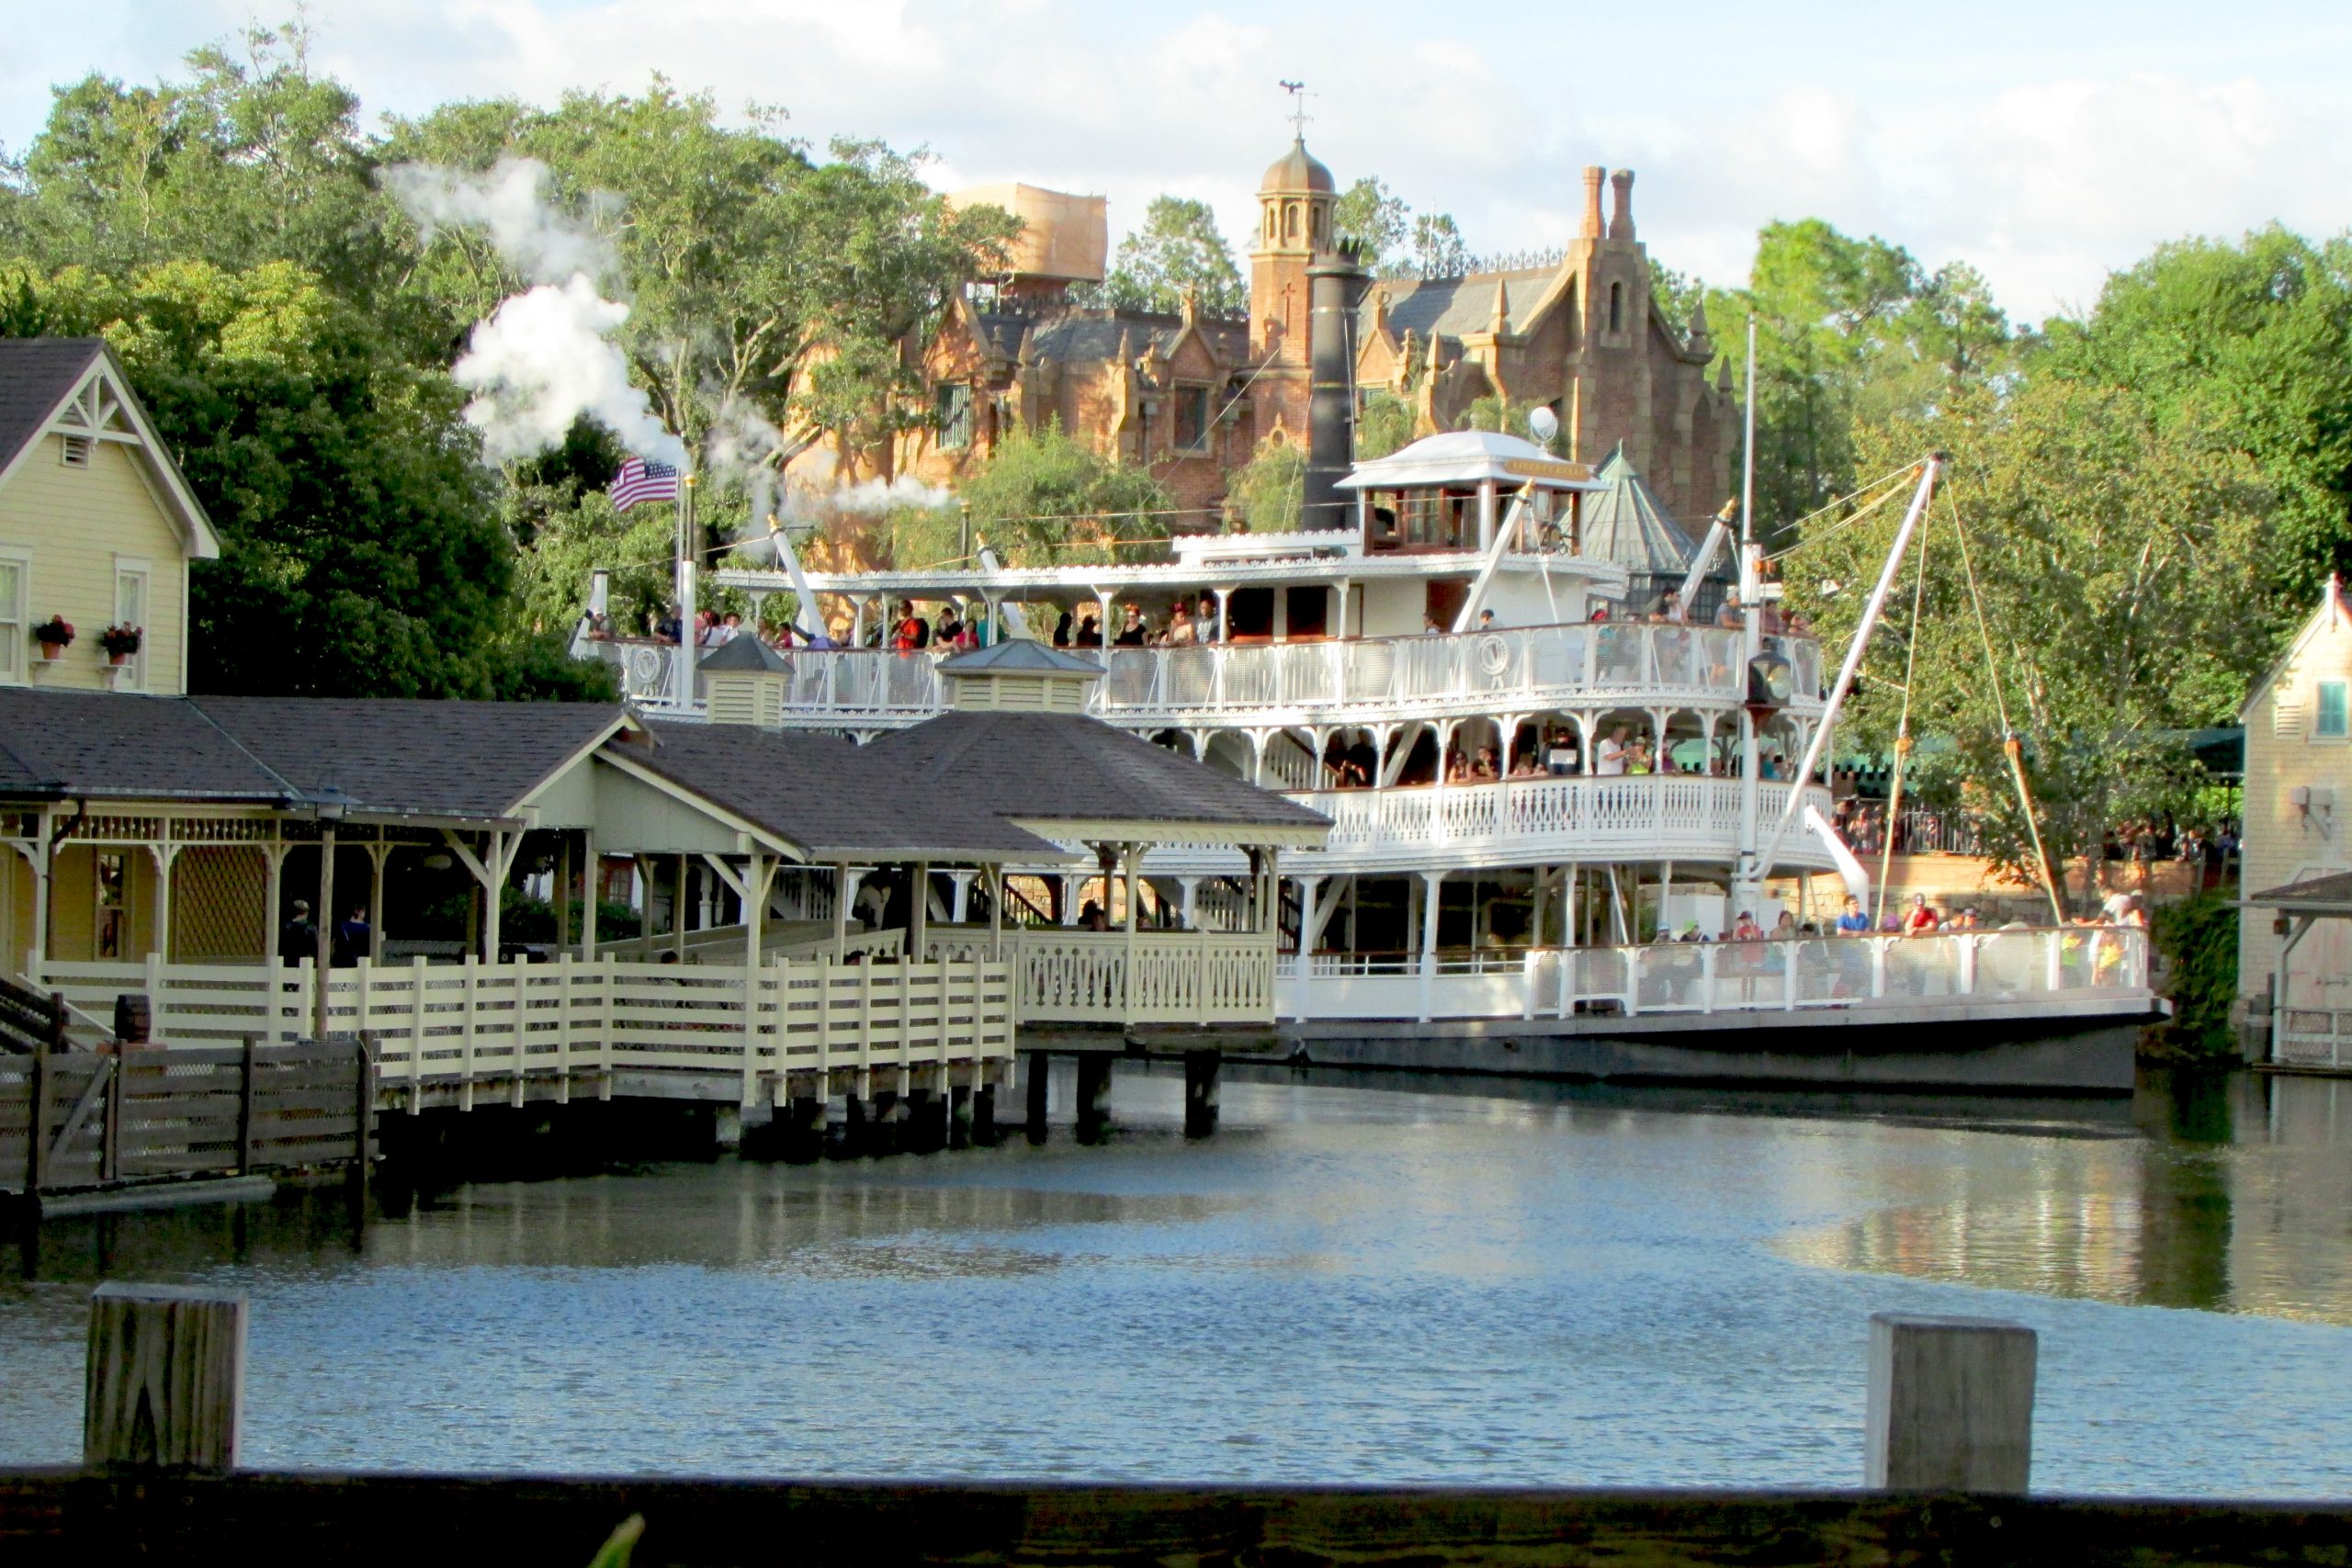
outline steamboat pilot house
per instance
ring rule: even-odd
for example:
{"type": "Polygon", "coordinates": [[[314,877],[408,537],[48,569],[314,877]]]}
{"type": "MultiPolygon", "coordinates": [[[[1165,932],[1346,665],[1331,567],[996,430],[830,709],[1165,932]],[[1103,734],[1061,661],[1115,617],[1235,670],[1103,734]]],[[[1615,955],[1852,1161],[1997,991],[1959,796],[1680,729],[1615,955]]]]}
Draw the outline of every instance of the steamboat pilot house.
{"type": "MultiPolygon", "coordinates": [[[[768,723],[870,739],[943,711],[942,650],[864,646],[905,600],[931,617],[949,603],[989,635],[1059,641],[1102,670],[1077,699],[1093,716],[1293,796],[1334,822],[1326,847],[1283,857],[1284,1017],[1519,1016],[1521,967],[1571,947],[1621,948],[1693,925],[1713,937],[1734,923],[1729,890],[1744,835],[1770,834],[1823,705],[1819,645],[1767,621],[1677,619],[1666,591],[1630,590],[1627,565],[1584,548],[1582,511],[1607,487],[1590,469],[1508,434],[1443,433],[1333,474],[1329,523],[1310,532],[1178,536],[1161,561],[1040,566],[956,565],[923,570],[805,574],[799,581],[857,647],[791,649],[768,723]],[[1119,644],[1135,621],[1153,638],[1189,622],[1177,639],[1119,644]],[[1752,663],[1778,671],[1770,693],[1751,683],[1752,663]],[[1754,778],[1742,745],[1753,733],[1754,778]]],[[[1229,849],[1166,843],[1145,859],[1144,919],[1213,930],[1235,908],[1250,869],[1229,849]]],[[[1067,861],[1024,867],[1032,919],[1074,924],[1120,895],[1076,844],[1067,861]]],[[[616,660],[642,704],[674,710],[668,649],[582,643],[582,653],[616,660]]],[[[1779,897],[1752,911],[1767,928],[1830,856],[1813,834],[1790,833],[1773,854],[1779,897]]],[[[793,587],[788,570],[725,569],[716,581],[758,598],[793,587]]]]}

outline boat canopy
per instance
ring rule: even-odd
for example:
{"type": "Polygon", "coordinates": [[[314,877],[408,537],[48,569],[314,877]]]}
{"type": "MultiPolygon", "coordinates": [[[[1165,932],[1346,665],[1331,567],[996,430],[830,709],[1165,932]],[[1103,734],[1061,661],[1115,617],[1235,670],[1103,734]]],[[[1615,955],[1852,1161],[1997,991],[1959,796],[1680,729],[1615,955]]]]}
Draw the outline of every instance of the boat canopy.
{"type": "Polygon", "coordinates": [[[1490,481],[1512,488],[1532,482],[1539,489],[1564,491],[1598,491],[1606,488],[1589,464],[1560,459],[1525,438],[1502,433],[1475,430],[1444,433],[1424,437],[1387,456],[1358,463],[1338,485],[1354,491],[1473,486],[1490,481]]]}

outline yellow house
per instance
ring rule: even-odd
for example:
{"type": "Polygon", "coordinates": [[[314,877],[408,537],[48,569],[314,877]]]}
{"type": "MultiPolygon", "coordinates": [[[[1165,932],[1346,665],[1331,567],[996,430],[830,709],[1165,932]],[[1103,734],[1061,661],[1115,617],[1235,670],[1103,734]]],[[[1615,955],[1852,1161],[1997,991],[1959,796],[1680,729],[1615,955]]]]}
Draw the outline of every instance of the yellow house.
{"type": "Polygon", "coordinates": [[[2294,1011],[2332,1035],[2337,1013],[2352,1021],[2352,923],[2330,916],[2341,883],[2352,870],[2352,844],[2344,818],[2352,809],[2352,615],[2333,578],[2314,615],[2245,703],[2240,715],[2245,732],[2243,886],[2250,890],[2240,927],[2239,990],[2253,1021],[2276,1010],[2294,1011]]]}
{"type": "Polygon", "coordinates": [[[102,339],[0,339],[0,684],[177,695],[187,690],[189,561],[219,555],[218,542],[200,506],[136,400],[119,364],[102,339]],[[102,633],[116,626],[141,628],[139,647],[116,662],[102,645],[102,633]],[[73,627],[71,640],[45,645],[36,632],[56,619],[73,627]]]}

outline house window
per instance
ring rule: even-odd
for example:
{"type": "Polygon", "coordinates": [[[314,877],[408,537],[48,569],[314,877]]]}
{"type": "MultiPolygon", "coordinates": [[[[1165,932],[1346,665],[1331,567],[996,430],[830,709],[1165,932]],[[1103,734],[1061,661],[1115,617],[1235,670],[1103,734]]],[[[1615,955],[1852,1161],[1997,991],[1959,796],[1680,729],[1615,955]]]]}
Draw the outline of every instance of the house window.
{"type": "Polygon", "coordinates": [[[29,629],[26,608],[28,593],[28,561],[20,556],[0,556],[0,683],[19,683],[25,677],[28,650],[29,629]]]}
{"type": "Polygon", "coordinates": [[[95,883],[93,935],[96,958],[102,961],[124,958],[128,933],[127,853],[119,851],[98,851],[94,853],[95,883]]]}
{"type": "Polygon", "coordinates": [[[2319,738],[2344,739],[2352,728],[2352,683],[2345,681],[2321,681],[2317,686],[2317,702],[2314,722],[2314,735],[2319,738]]]}
{"type": "Polygon", "coordinates": [[[1175,397],[1175,445],[1179,450],[1196,451],[1205,447],[1208,434],[1208,388],[1178,388],[1175,397]]]}
{"type": "Polygon", "coordinates": [[[144,690],[147,650],[144,631],[149,598],[149,572],[144,563],[117,562],[114,624],[142,628],[141,647],[126,660],[121,679],[125,689],[144,690]]]}
{"type": "Polygon", "coordinates": [[[964,382],[941,383],[934,391],[934,414],[939,429],[939,446],[942,451],[957,451],[968,448],[972,440],[973,399],[970,387],[964,382]]]}

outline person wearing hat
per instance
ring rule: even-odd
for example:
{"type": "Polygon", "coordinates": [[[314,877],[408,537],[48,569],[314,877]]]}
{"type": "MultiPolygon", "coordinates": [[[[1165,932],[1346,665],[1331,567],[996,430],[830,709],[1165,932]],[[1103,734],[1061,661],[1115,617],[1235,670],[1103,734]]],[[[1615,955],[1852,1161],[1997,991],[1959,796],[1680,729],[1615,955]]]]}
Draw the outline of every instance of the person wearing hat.
{"type": "Polygon", "coordinates": [[[278,952],[281,962],[290,965],[317,960],[318,931],[310,916],[310,906],[306,900],[297,899],[292,902],[290,917],[280,928],[278,952]]]}

